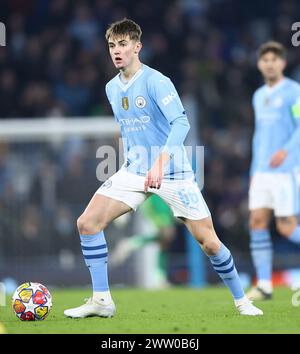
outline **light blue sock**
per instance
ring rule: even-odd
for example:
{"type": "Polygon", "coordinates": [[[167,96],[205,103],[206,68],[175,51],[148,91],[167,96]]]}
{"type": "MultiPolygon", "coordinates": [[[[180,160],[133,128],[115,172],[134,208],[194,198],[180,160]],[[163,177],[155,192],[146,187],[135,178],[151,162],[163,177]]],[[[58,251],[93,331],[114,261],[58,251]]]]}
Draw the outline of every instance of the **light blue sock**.
{"type": "Polygon", "coordinates": [[[86,265],[89,269],[91,276],[93,288],[93,291],[108,291],[109,289],[108,283],[107,264],[107,246],[103,231],[102,231],[94,235],[80,235],[81,243],[82,250],[86,265]]]}
{"type": "Polygon", "coordinates": [[[250,230],[250,244],[251,254],[255,269],[258,281],[263,280],[272,281],[272,260],[273,254],[271,238],[269,230],[250,230]]]}
{"type": "Polygon", "coordinates": [[[245,295],[236,269],[234,263],[232,256],[230,252],[223,243],[219,252],[215,255],[209,257],[210,260],[215,270],[219,275],[225,284],[230,290],[234,299],[237,300],[243,298],[245,295]]]}
{"type": "Polygon", "coordinates": [[[288,239],[288,240],[292,241],[292,242],[297,244],[300,245],[300,225],[298,225],[295,229],[291,235],[288,239]]]}

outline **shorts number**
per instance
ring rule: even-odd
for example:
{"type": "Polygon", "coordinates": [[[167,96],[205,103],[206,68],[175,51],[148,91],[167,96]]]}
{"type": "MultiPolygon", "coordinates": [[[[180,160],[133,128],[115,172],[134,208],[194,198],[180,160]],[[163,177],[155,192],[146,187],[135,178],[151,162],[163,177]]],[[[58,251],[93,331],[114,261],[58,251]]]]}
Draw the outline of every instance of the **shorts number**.
{"type": "Polygon", "coordinates": [[[197,205],[199,202],[199,193],[197,192],[194,191],[196,190],[189,188],[191,189],[182,189],[178,191],[178,194],[183,204],[187,207],[192,207],[193,205],[197,205]]]}

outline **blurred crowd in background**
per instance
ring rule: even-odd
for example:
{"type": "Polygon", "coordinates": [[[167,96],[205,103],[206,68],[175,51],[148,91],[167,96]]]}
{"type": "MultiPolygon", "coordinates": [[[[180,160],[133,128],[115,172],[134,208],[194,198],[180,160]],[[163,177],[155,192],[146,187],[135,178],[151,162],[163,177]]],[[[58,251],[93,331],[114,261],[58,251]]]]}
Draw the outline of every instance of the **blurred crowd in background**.
{"type": "MultiPolygon", "coordinates": [[[[287,46],[289,63],[287,74],[300,82],[300,60],[299,49],[291,46],[291,25],[300,19],[300,3],[296,0],[254,0],[250,1],[230,0],[166,0],[162,1],[134,0],[100,0],[82,1],[60,0],[1,0],[0,21],[7,25],[7,46],[0,48],[0,119],[22,118],[59,117],[99,116],[112,114],[105,93],[105,85],[116,73],[111,63],[104,35],[108,24],[127,16],[141,25],[143,48],[141,56],[142,61],[160,71],[171,78],[181,96],[191,98],[197,105],[197,138],[205,148],[205,183],[204,196],[213,214],[215,226],[221,238],[233,248],[242,252],[248,252],[247,209],[248,176],[251,153],[251,139],[253,128],[253,114],[251,106],[251,98],[254,91],[262,82],[256,67],[256,52],[260,44],[269,39],[275,39],[287,46]]],[[[9,257],[11,252],[48,252],[53,248],[53,254],[64,245],[64,235],[71,236],[76,232],[75,220],[98,186],[95,176],[95,144],[75,140],[64,144],[63,149],[47,144],[22,146],[0,143],[0,242],[8,247],[0,247],[4,257],[9,257]],[[11,239],[7,236],[16,226],[21,229],[14,232],[23,234],[23,239],[11,239]],[[48,244],[37,241],[39,235],[49,233],[48,244]]],[[[74,242],[74,252],[80,253],[79,242],[74,242]]]]}

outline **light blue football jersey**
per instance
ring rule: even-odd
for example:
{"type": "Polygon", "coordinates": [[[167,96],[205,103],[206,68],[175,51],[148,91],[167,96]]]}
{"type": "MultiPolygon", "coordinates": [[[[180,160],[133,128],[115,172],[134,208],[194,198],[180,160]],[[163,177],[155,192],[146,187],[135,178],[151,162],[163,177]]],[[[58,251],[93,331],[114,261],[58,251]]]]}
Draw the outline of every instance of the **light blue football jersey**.
{"type": "Polygon", "coordinates": [[[253,104],[255,115],[255,128],[252,146],[252,161],[250,175],[259,172],[277,173],[288,172],[295,172],[299,171],[300,165],[300,85],[296,82],[288,78],[284,78],[281,82],[271,88],[265,85],[258,89],[253,96],[253,104]],[[285,160],[279,167],[275,168],[270,167],[270,162],[272,155],[280,149],[284,149],[289,153],[285,160]]]}
{"type": "MultiPolygon", "coordinates": [[[[123,141],[126,166],[128,171],[139,175],[145,175],[152,166],[156,158],[158,157],[165,145],[171,128],[172,123],[176,118],[186,117],[183,106],[176,90],[170,79],[159,72],[143,64],[141,68],[128,83],[121,82],[120,74],[116,75],[106,86],[106,93],[114,114],[115,118],[120,125],[121,133],[123,141]]],[[[164,178],[173,179],[180,179],[193,178],[194,175],[183,144],[176,148],[176,153],[171,160],[169,165],[165,167],[164,174],[164,178]]]]}

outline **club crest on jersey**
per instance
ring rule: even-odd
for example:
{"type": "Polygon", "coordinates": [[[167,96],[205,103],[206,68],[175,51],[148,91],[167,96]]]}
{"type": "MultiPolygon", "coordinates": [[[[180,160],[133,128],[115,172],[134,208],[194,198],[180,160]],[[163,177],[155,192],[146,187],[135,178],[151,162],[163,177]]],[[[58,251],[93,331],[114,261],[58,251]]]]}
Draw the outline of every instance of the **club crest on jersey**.
{"type": "Polygon", "coordinates": [[[122,97],[122,105],[123,109],[128,110],[129,108],[129,102],[128,97],[122,97]]]}
{"type": "Polygon", "coordinates": [[[144,108],[146,104],[146,101],[144,97],[142,96],[138,96],[137,98],[136,96],[135,103],[138,108],[144,108]]]}

